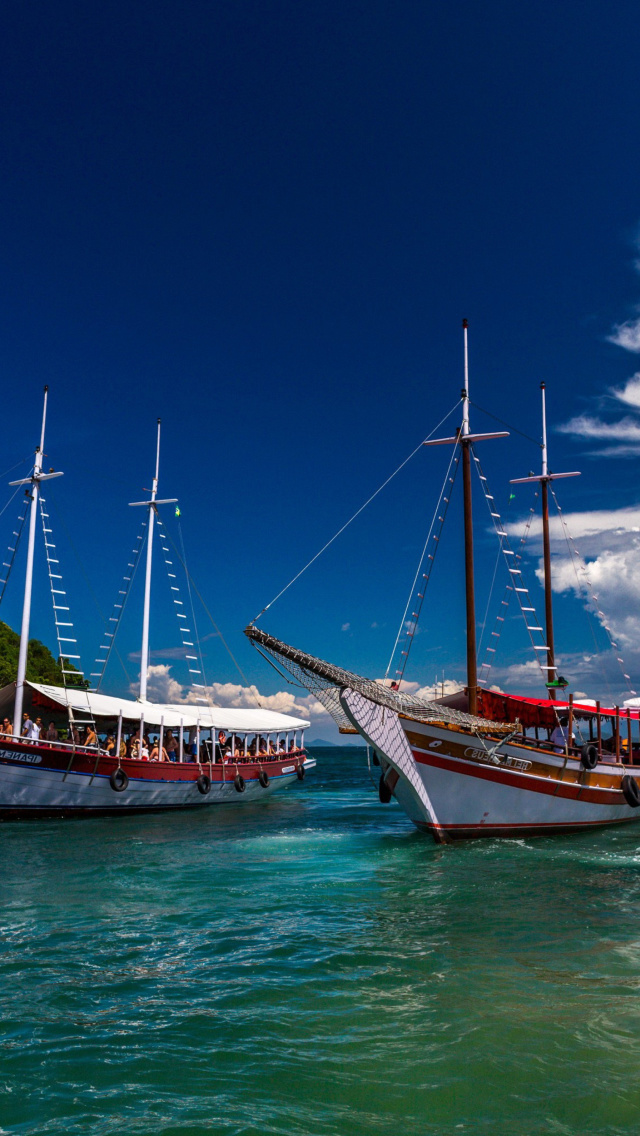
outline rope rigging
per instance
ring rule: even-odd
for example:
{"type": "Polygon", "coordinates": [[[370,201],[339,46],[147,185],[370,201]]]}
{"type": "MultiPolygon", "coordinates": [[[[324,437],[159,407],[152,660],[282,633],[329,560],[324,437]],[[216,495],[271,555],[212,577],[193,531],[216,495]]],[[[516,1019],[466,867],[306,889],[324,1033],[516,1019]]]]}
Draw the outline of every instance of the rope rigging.
{"type": "MultiPolygon", "coordinates": [[[[249,681],[215,621],[187,566],[184,558],[171,536],[167,534],[169,542],[172,546],[173,550],[185,573],[190,588],[192,588],[200,602],[217,636],[220,640],[237,670],[249,693],[258,708],[264,708],[261,700],[257,695],[255,688],[249,681]]],[[[213,703],[208,699],[210,706],[213,703]]]]}
{"type": "MultiPolygon", "coordinates": [[[[8,562],[2,562],[2,568],[4,570],[4,578],[0,580],[0,584],[2,587],[0,594],[0,604],[2,603],[16,557],[20,541],[28,513],[27,505],[29,500],[28,495],[25,495],[25,499],[23,503],[23,513],[17,520],[18,529],[13,531],[13,537],[15,542],[13,546],[9,545],[7,554],[11,557],[8,562]]],[[[18,490],[17,488],[2,512],[4,512],[16,495],[18,490]]]]}
{"type": "Polygon", "coordinates": [[[337,539],[399,473],[420,450],[425,441],[429,440],[460,405],[460,399],[455,404],[432,430],[404,460],[397,468],[323,546],[298,572],[257,615],[252,621],[254,625],[289,589],[337,539]]]}
{"type": "MultiPolygon", "coordinates": [[[[538,621],[528,588],[524,581],[521,568],[516,566],[518,558],[511,548],[508,534],[503,524],[493,496],[489,491],[487,478],[483,473],[479,458],[471,448],[475,466],[481,484],[495,531],[497,535],[511,581],[507,586],[508,591],[515,592],[529,636],[545,685],[550,671],[556,670],[543,661],[548,651],[543,628],[538,621]],[[535,622],[530,624],[529,617],[535,622]]],[[[486,653],[495,654],[496,648],[486,647],[486,653]]],[[[492,664],[487,664],[489,670],[492,664]]]]}
{"type": "MultiPolygon", "coordinates": [[[[501,604],[501,614],[496,615],[491,638],[496,640],[496,645],[493,649],[485,648],[485,652],[493,654],[497,651],[497,644],[500,638],[510,602],[513,589],[507,584],[501,604]]],[[[534,506],[532,506],[515,555],[515,562],[521,561],[526,543],[530,534],[532,524],[536,511],[534,506]]],[[[502,557],[502,548],[499,546],[493,578],[485,615],[485,622],[479,646],[480,648],[484,634],[498,566],[502,557]]],[[[485,659],[480,668],[478,681],[479,685],[486,685],[489,680],[489,671],[492,666],[492,660],[485,659]]],[[[533,497],[538,498],[538,490],[533,497]]]]}
{"type": "Polygon", "coordinates": [[[394,678],[391,684],[392,689],[399,690],[403,678],[412,644],[416,634],[425,596],[439,545],[459,464],[460,450],[456,443],[453,449],[435,510],[421,554],[385,674],[385,680],[388,679],[392,664],[404,629],[404,638],[394,678]],[[422,571],[426,554],[428,557],[427,572],[422,571]],[[427,554],[431,539],[434,541],[433,552],[427,554]],[[407,617],[410,607],[415,607],[411,612],[411,618],[407,623],[407,617]],[[433,531],[437,523],[437,532],[433,531]]]}
{"type": "Polygon", "coordinates": [[[96,657],[94,664],[102,669],[91,673],[89,677],[98,679],[94,688],[97,693],[102,683],[111,654],[115,647],[116,638],[124,611],[127,603],[140,559],[140,554],[144,546],[148,521],[144,520],[131,553],[132,561],[128,562],[126,571],[130,574],[125,574],[122,581],[125,587],[118,590],[118,598],[114,603],[103,632],[102,639],[107,640],[99,647],[99,653],[104,654],[104,658],[96,657]],[[114,629],[107,630],[112,624],[114,629]]]}
{"type": "Polygon", "coordinates": [[[168,535],[165,527],[159,515],[156,516],[161,547],[167,571],[170,589],[174,606],[176,610],[176,617],[185,655],[185,659],[189,674],[197,677],[202,680],[198,683],[192,678],[191,683],[197,702],[207,705],[209,700],[206,696],[207,687],[201,649],[189,586],[187,576],[187,589],[189,597],[193,630],[183,621],[187,618],[183,612],[176,609],[184,606],[176,573],[170,570],[175,566],[169,558],[168,535]],[[193,635],[194,639],[187,639],[188,635],[193,635]],[[195,650],[198,654],[189,654],[195,650]]]}
{"type": "Polygon", "coordinates": [[[70,612],[68,600],[55,543],[52,538],[53,532],[50,522],[50,514],[45,511],[46,499],[40,494],[39,505],[48,574],[52,601],[55,629],[58,646],[58,659],[63,678],[70,737],[76,742],[78,735],[78,727],[85,729],[91,728],[95,733],[95,721],[87,698],[86,712],[72,708],[68,693],[70,687],[77,693],[78,688],[85,689],[84,673],[80,665],[81,657],[79,653],[72,653],[67,644],[78,647],[70,612]]]}

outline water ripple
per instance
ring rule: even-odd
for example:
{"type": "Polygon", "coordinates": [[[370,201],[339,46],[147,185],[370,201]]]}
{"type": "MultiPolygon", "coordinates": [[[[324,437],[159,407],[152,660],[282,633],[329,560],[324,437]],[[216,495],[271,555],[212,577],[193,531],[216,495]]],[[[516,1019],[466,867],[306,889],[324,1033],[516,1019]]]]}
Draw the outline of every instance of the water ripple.
{"type": "Polygon", "coordinates": [[[383,808],[370,788],[361,753],[345,750],[323,755],[316,775],[267,807],[223,808],[193,815],[2,826],[3,861],[0,939],[0,1085],[3,1089],[0,1134],[220,1136],[433,1136],[458,1132],[475,1136],[613,1136],[635,1130],[640,1096],[640,847],[633,830],[536,841],[490,841],[439,848],[412,829],[395,805],[383,808]]]}

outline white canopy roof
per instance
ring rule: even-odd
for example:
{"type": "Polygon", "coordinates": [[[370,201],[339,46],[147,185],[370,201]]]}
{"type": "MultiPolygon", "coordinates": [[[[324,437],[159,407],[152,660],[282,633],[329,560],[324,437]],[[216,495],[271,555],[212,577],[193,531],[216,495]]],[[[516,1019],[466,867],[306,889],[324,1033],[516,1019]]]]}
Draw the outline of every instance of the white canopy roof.
{"type": "Polygon", "coordinates": [[[89,714],[96,719],[102,718],[117,719],[121,712],[124,719],[130,721],[139,721],[143,713],[146,724],[160,726],[162,718],[166,728],[188,727],[198,725],[206,729],[222,729],[229,733],[274,733],[309,727],[308,721],[273,711],[261,709],[221,708],[208,706],[158,704],[111,696],[89,691],[68,689],[28,681],[25,686],[56,703],[65,710],[69,707],[85,716],[89,714]]]}

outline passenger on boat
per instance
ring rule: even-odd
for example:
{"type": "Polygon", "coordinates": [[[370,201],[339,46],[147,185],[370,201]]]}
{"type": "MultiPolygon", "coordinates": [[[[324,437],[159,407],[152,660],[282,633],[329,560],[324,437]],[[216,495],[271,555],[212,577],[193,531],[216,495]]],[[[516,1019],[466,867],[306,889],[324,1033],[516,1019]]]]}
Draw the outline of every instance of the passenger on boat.
{"type": "Polygon", "coordinates": [[[164,744],[168,756],[168,760],[175,762],[178,756],[178,742],[171,730],[167,730],[165,735],[164,744]]]}
{"type": "Polygon", "coordinates": [[[93,726],[89,725],[86,730],[84,745],[88,747],[93,747],[97,746],[98,742],[97,734],[93,726]]]}
{"type": "Polygon", "coordinates": [[[217,741],[215,747],[215,758],[216,762],[223,761],[230,749],[230,745],[227,740],[225,730],[219,730],[217,741]]]}
{"type": "Polygon", "coordinates": [[[268,755],[268,748],[267,743],[265,739],[261,737],[259,740],[259,753],[264,755],[268,755]]]}
{"type": "Polygon", "coordinates": [[[153,762],[161,761],[168,761],[169,759],[164,744],[161,753],[159,748],[158,739],[154,739],[149,757],[149,760],[153,762]]]}
{"type": "Polygon", "coordinates": [[[45,736],[45,740],[52,742],[59,740],[59,736],[58,731],[55,726],[55,722],[51,721],[48,726],[45,736]]]}
{"type": "Polygon", "coordinates": [[[23,715],[22,736],[28,740],[39,740],[39,731],[36,726],[36,725],[30,718],[26,711],[23,715]]]}
{"type": "Polygon", "coordinates": [[[3,721],[2,725],[0,729],[0,737],[11,737],[13,734],[13,726],[9,719],[5,717],[3,721]]]}
{"type": "Polygon", "coordinates": [[[288,752],[291,753],[295,752],[297,747],[296,746],[295,739],[291,739],[289,746],[288,752]]]}
{"type": "Polygon", "coordinates": [[[280,753],[286,753],[286,741],[285,739],[281,739],[280,743],[278,748],[280,753]]]}
{"type": "Polygon", "coordinates": [[[196,726],[192,726],[189,730],[188,745],[189,743],[189,751],[192,761],[197,760],[197,739],[198,731],[196,726]]]}
{"type": "Polygon", "coordinates": [[[567,746],[575,745],[575,736],[573,732],[569,735],[569,730],[568,717],[564,716],[559,719],[559,723],[553,731],[550,740],[555,747],[555,752],[560,753],[566,752],[567,746]]]}
{"type": "Polygon", "coordinates": [[[104,745],[104,747],[107,753],[112,756],[115,756],[116,742],[115,736],[111,732],[106,738],[104,745]]]}

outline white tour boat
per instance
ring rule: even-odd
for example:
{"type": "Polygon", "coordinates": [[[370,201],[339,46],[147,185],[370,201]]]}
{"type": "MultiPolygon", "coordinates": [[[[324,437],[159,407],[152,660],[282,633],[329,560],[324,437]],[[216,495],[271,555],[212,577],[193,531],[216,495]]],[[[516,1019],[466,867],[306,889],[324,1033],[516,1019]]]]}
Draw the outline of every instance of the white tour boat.
{"type": "MultiPolygon", "coordinates": [[[[170,503],[157,498],[159,464],[160,422],[158,426],[155,476],[149,501],[132,503],[147,509],[147,549],[139,700],[121,698],[88,689],[82,674],[71,663],[68,611],[55,567],[40,490],[43,483],[59,474],[42,472],[47,403],[46,387],[40,440],[30,476],[12,485],[25,485],[30,498],[27,559],[17,681],[0,690],[0,716],[13,721],[13,730],[0,736],[0,819],[124,814],[170,809],[190,809],[220,803],[243,803],[263,800],[293,782],[300,781],[316,763],[304,750],[306,720],[264,709],[222,708],[208,704],[203,686],[198,702],[175,705],[152,703],[147,698],[149,646],[149,625],[154,525],[159,505],[170,503]],[[36,525],[39,506],[42,513],[60,653],[65,686],[54,686],[26,680],[36,525]],[[69,738],[22,737],[21,723],[26,712],[29,721],[53,721],[57,732],[69,738]],[[159,760],[149,760],[144,744],[145,728],[155,728],[159,760]],[[168,737],[174,739],[174,760],[162,760],[168,737]],[[97,738],[98,732],[112,734],[109,751],[97,738]],[[81,744],[80,731],[96,736],[95,744],[81,744]]],[[[116,632],[106,630],[110,645],[116,632]]]]}

